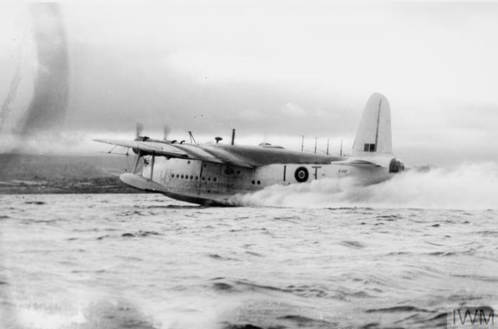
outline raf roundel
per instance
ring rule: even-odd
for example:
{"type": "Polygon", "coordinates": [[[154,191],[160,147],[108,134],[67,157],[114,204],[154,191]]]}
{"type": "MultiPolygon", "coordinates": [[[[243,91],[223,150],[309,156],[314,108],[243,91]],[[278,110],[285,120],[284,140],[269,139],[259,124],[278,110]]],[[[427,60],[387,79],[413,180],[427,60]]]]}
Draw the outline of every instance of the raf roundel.
{"type": "Polygon", "coordinates": [[[296,169],[295,173],[294,177],[295,176],[296,181],[301,183],[307,181],[309,177],[309,173],[307,169],[304,167],[300,167],[296,169]]]}

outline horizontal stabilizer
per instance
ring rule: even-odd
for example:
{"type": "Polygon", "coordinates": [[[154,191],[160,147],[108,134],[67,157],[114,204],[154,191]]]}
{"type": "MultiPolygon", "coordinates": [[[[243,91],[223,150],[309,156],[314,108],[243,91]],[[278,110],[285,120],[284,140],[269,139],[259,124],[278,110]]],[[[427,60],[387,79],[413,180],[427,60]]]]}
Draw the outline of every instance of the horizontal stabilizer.
{"type": "Polygon", "coordinates": [[[360,167],[388,167],[393,157],[389,155],[383,156],[385,155],[377,155],[379,156],[357,157],[353,157],[343,161],[334,162],[334,164],[351,166],[360,167]]]}

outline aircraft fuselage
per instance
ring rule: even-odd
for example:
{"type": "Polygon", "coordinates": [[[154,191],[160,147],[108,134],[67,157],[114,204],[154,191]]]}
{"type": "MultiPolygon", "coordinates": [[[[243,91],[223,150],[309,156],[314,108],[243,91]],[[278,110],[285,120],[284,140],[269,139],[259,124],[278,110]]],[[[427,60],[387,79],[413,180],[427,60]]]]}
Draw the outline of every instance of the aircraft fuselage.
{"type": "Polygon", "coordinates": [[[198,160],[188,160],[173,158],[145,156],[141,174],[125,174],[121,175],[122,182],[142,190],[162,193],[170,197],[184,201],[212,205],[230,205],[234,195],[254,192],[272,185],[286,185],[304,183],[327,178],[335,178],[354,177],[356,182],[361,185],[367,185],[380,182],[387,179],[391,176],[385,167],[359,166],[350,166],[336,163],[324,164],[273,164],[252,168],[247,168],[223,164],[212,163],[198,160]]]}

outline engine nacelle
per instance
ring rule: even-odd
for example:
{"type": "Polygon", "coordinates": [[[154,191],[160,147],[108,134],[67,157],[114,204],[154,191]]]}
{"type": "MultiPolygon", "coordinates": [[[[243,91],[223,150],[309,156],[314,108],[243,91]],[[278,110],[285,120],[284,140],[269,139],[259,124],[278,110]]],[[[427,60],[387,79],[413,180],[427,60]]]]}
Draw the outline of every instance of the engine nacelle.
{"type": "Polygon", "coordinates": [[[404,165],[400,160],[394,158],[390,161],[389,168],[389,173],[397,173],[401,172],[405,170],[405,166],[404,165]]]}
{"type": "MultiPolygon", "coordinates": [[[[133,140],[136,141],[146,141],[150,139],[148,136],[138,136],[133,140]]],[[[136,148],[132,148],[132,150],[135,154],[139,155],[144,153],[142,152],[141,152],[136,148]]]]}

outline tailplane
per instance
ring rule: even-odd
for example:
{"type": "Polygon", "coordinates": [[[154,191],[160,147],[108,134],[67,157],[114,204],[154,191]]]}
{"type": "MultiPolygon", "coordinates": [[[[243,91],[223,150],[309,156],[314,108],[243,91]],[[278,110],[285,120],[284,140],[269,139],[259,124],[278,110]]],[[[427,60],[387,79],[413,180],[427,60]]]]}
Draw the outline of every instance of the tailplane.
{"type": "Polygon", "coordinates": [[[368,100],[362,115],[359,127],[353,144],[353,148],[352,152],[354,156],[373,154],[392,154],[392,145],[391,126],[390,107],[387,98],[381,94],[375,92],[368,100]]]}

